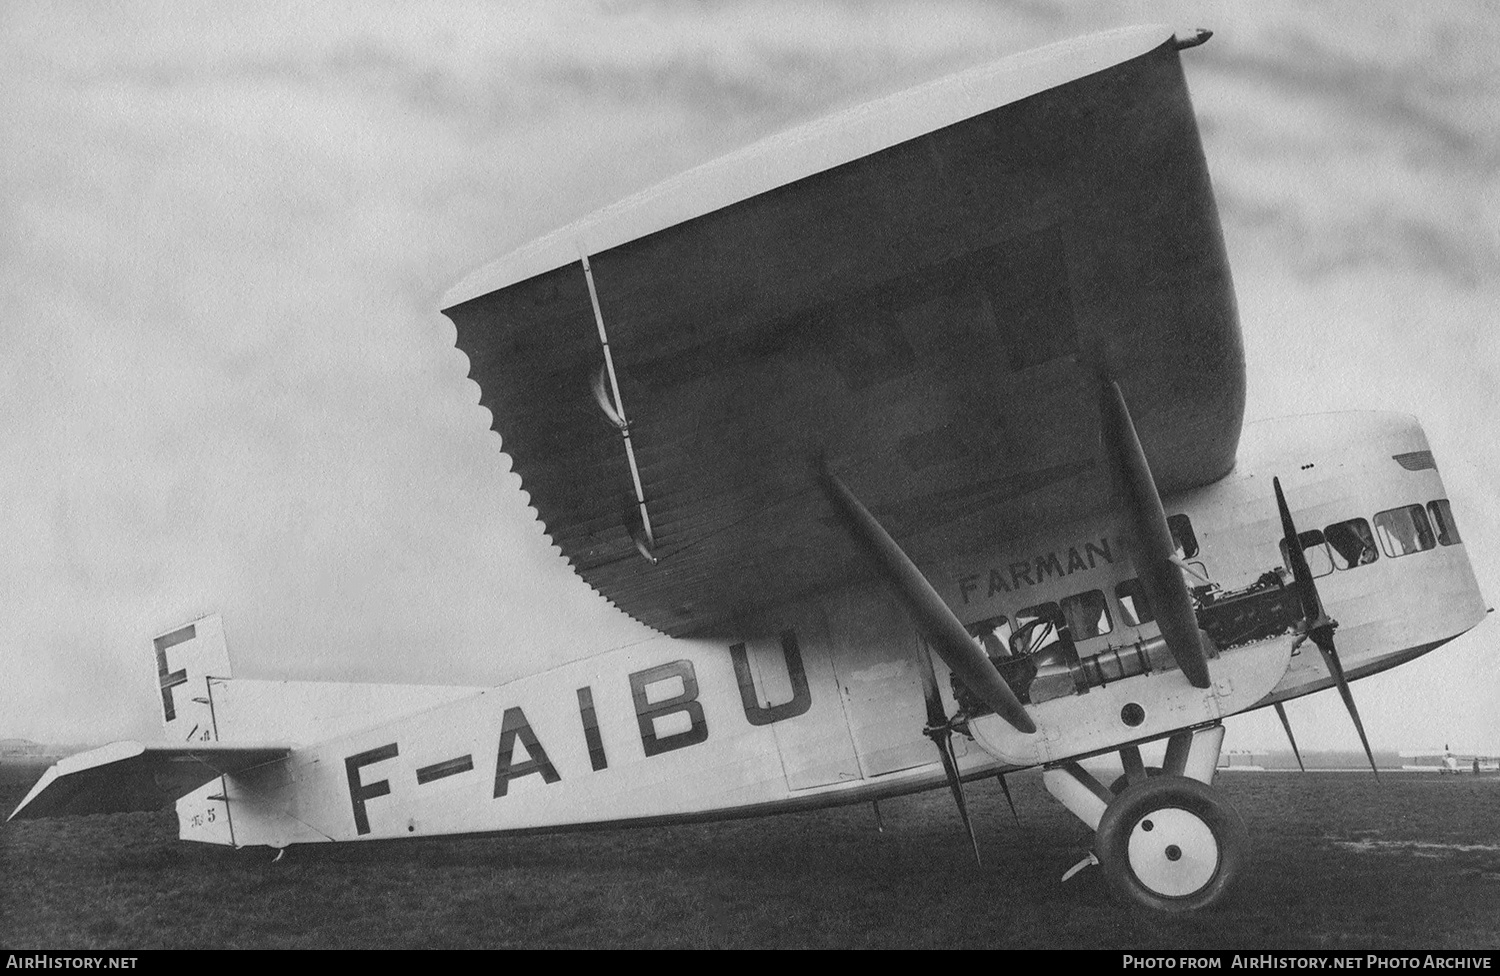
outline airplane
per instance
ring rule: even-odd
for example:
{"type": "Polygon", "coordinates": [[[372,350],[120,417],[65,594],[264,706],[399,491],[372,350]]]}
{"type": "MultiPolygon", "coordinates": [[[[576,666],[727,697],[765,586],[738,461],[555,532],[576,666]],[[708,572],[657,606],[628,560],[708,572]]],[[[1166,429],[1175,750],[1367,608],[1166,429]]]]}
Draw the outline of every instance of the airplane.
{"type": "Polygon", "coordinates": [[[1436,771],[1440,774],[1478,773],[1500,770],[1500,759],[1492,756],[1483,756],[1472,753],[1454,753],[1446,743],[1443,750],[1402,751],[1401,759],[1418,761],[1403,763],[1402,769],[1412,771],[1436,771]]]}
{"type": "Polygon", "coordinates": [[[1040,766],[1046,791],[1095,832],[1091,863],[1125,901],[1172,914],[1220,904],[1249,858],[1246,826],[1212,783],[1228,718],[1335,687],[1370,753],[1350,684],[1428,653],[1474,628],[1487,612],[1427,439],[1415,417],[1374,411],[1245,422],[1246,366],[1225,243],[1181,58],[1210,35],[1138,26],[1066,41],[951,76],[808,124],[687,172],[522,248],[465,278],[442,303],[507,452],[551,538],[585,582],[656,635],[484,689],[234,679],[220,618],[206,617],[154,639],[152,661],[167,743],[117,743],[58,762],[31,790],[11,819],[176,806],[182,839],[240,847],[524,833],[744,817],[862,802],[947,786],[976,851],[963,783],[1040,766]]]}

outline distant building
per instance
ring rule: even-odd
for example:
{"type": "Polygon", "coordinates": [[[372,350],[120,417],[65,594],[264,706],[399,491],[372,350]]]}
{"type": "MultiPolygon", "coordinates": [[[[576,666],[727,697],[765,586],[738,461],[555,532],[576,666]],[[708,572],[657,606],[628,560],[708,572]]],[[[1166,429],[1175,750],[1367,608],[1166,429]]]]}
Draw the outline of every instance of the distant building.
{"type": "Polygon", "coordinates": [[[43,746],[30,740],[22,739],[0,739],[0,761],[25,759],[41,757],[46,753],[43,746]]]}
{"type": "MultiPolygon", "coordinates": [[[[1299,766],[1295,755],[1289,750],[1223,750],[1220,755],[1218,766],[1219,770],[1297,770],[1299,766]]],[[[1369,762],[1363,751],[1321,750],[1304,750],[1302,754],[1306,768],[1310,770],[1342,771],[1369,770],[1369,762]]],[[[1393,751],[1374,750],[1374,760],[1379,769],[1401,769],[1405,761],[1393,751]]]]}

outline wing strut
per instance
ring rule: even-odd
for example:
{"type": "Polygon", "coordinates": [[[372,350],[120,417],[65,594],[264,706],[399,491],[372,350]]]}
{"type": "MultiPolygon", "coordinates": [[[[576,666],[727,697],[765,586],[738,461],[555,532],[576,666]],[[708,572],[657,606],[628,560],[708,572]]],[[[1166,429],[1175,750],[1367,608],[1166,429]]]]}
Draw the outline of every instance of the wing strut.
{"type": "Polygon", "coordinates": [[[1161,500],[1119,385],[1101,374],[1101,428],[1106,451],[1121,487],[1135,545],[1133,556],[1143,590],[1159,624],[1161,634],[1181,670],[1195,688],[1210,687],[1207,656],[1191,598],[1176,560],[1176,553],[1161,500]]]}
{"type": "Polygon", "coordinates": [[[1037,727],[1015,694],[961,622],[906,554],[844,483],[836,477],[825,462],[820,466],[824,487],[854,534],[865,546],[889,584],[903,601],[936,652],[967,687],[1014,728],[1023,733],[1034,733],[1037,727]]]}
{"type": "Polygon", "coordinates": [[[603,353],[604,365],[594,380],[593,389],[596,400],[606,416],[621,432],[632,479],[640,522],[639,531],[630,531],[636,548],[652,565],[658,561],[654,553],[655,541],[632,441],[629,422],[626,416],[595,284],[588,256],[580,248],[580,256],[603,353]],[[606,391],[604,382],[606,375],[610,387],[606,391]]]}

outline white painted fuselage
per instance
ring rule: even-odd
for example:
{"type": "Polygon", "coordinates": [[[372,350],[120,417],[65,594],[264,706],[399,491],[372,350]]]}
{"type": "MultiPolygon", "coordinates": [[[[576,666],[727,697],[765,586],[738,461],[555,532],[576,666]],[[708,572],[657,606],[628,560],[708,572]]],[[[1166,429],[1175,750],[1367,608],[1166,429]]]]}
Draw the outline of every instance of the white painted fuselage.
{"type": "MultiPolygon", "coordinates": [[[[448,690],[420,711],[351,731],[347,722],[297,745],[285,760],[210,784],[178,803],[184,837],[242,846],[508,832],[742,816],[873,799],[942,785],[937,751],[922,731],[926,720],[918,667],[921,640],[905,613],[881,585],[846,589],[743,621],[734,636],[646,640],[470,695],[448,690]]],[[[1220,655],[1209,663],[1214,687],[1194,690],[1172,665],[1092,685],[1037,684],[1027,708],[1040,730],[1024,738],[993,716],[973,716],[970,737],[955,736],[961,771],[970,776],[1095,753],[1328,687],[1332,681],[1317,651],[1264,609],[1278,599],[1282,533],[1270,480],[1280,478],[1309,555],[1326,612],[1338,621],[1337,643],[1346,673],[1355,679],[1409,660],[1463,634],[1484,618],[1485,607],[1424,436],[1413,418],[1360,412],[1270,421],[1245,427],[1237,470],[1212,485],[1165,500],[1183,532],[1181,552],[1215,617],[1220,655]],[[1356,547],[1359,519],[1374,549],[1356,547]]],[[[965,624],[1004,619],[1013,627],[1021,610],[1063,606],[1080,658],[1111,662],[1159,635],[1129,596],[1136,573],[1115,521],[1101,517],[987,545],[923,568],[965,624]]],[[[210,684],[222,738],[277,739],[283,712],[224,682],[210,684]]],[[[960,709],[947,669],[934,662],[949,715],[960,709]]]]}

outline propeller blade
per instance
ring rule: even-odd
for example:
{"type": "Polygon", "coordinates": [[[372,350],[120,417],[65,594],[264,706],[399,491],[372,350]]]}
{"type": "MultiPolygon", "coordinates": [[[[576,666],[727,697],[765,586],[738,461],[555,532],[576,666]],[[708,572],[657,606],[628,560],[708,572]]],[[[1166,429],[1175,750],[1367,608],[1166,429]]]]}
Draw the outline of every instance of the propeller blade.
{"type": "Polygon", "coordinates": [[[952,745],[952,726],[943,705],[928,645],[923,642],[918,655],[919,674],[924,695],[927,717],[927,724],[923,731],[938,747],[950,788],[971,843],[977,865],[982,866],[976,836],[967,810],[966,801],[952,745]]]}
{"type": "Polygon", "coordinates": [[[1004,773],[998,773],[996,777],[1011,811],[1015,822],[1018,827],[1020,826],[1019,817],[1004,773]]]}
{"type": "Polygon", "coordinates": [[[928,728],[947,727],[949,720],[940,695],[930,655],[930,646],[924,641],[918,655],[919,677],[923,692],[927,723],[928,728]]]}
{"type": "Polygon", "coordinates": [[[958,807],[961,818],[969,837],[977,866],[983,866],[973,825],[966,806],[966,801],[953,750],[951,730],[945,726],[941,729],[930,730],[929,734],[938,746],[953,796],[958,807]]]}
{"type": "Polygon", "coordinates": [[[1288,559],[1291,564],[1294,582],[1306,618],[1310,628],[1316,625],[1322,616],[1322,607],[1311,571],[1296,528],[1278,478],[1273,478],[1273,485],[1283,530],[1288,559]]]}
{"type": "Polygon", "coordinates": [[[1353,722],[1373,773],[1378,781],[1378,772],[1368,740],[1350,688],[1332,640],[1331,628],[1322,634],[1314,634],[1313,639],[1322,654],[1325,663],[1333,677],[1344,704],[1353,722]]]}
{"type": "Polygon", "coordinates": [[[1276,702],[1273,706],[1281,722],[1299,766],[1299,770],[1305,773],[1305,767],[1286,713],[1282,703],[1276,702]]]}
{"type": "Polygon", "coordinates": [[[1306,560],[1300,539],[1278,478],[1272,478],[1289,561],[1306,620],[1307,634],[1318,648],[1354,724],[1372,770],[1378,781],[1378,772],[1366,734],[1333,640],[1337,622],[1325,615],[1313,576],[1306,560]]]}

